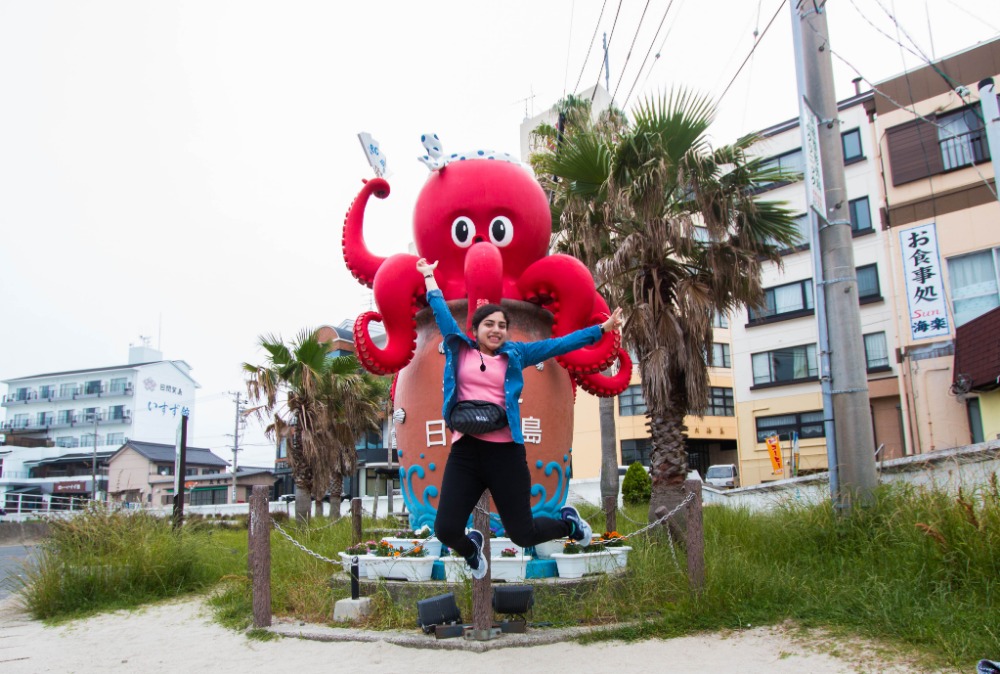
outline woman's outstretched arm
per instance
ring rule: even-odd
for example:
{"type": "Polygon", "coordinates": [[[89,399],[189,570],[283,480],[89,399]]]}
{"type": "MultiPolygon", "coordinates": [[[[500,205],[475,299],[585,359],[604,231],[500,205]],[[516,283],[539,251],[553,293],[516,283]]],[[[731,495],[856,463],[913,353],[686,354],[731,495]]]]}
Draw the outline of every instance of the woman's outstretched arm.
{"type": "Polygon", "coordinates": [[[416,264],[417,269],[424,277],[427,294],[427,300],[434,314],[436,322],[442,335],[455,334],[461,334],[461,330],[451,313],[435,280],[434,271],[438,265],[437,261],[430,263],[421,257],[416,264]]]}
{"type": "Polygon", "coordinates": [[[604,323],[581,329],[561,337],[532,342],[523,344],[523,364],[527,366],[558,356],[599,341],[606,332],[620,329],[623,325],[621,308],[616,308],[604,323]]]}

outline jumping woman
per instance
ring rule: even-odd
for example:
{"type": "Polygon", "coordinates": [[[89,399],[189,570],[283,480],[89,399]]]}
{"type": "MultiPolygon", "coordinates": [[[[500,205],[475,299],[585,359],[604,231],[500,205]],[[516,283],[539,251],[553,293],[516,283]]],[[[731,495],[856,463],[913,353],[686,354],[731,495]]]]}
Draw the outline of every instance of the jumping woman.
{"type": "Polygon", "coordinates": [[[560,519],[532,516],[530,504],[530,478],[520,420],[519,400],[523,387],[523,369],[548,359],[597,342],[608,331],[621,329],[621,308],[616,309],[604,323],[579,330],[562,337],[532,342],[507,341],[509,322],[505,309],[495,304],[486,304],[475,310],[472,319],[474,339],[468,337],[455,321],[434,278],[437,262],[429,263],[422,257],[415,266],[425,279],[426,296],[444,340],[445,363],[443,415],[452,431],[452,445],[443,476],[435,526],[435,534],[444,544],[457,551],[466,559],[474,578],[483,578],[489,565],[482,552],[483,535],[478,531],[465,532],[465,526],[483,491],[489,489],[506,532],[516,545],[527,547],[565,536],[588,545],[592,539],[592,528],[572,506],[563,507],[560,519]],[[454,428],[452,414],[459,401],[474,401],[494,403],[501,418],[497,429],[465,435],[454,428]]]}

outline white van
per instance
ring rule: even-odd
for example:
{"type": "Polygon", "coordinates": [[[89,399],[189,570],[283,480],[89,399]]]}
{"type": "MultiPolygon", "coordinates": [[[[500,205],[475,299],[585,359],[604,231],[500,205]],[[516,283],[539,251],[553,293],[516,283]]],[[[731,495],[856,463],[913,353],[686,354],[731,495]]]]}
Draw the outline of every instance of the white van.
{"type": "Polygon", "coordinates": [[[705,482],[709,485],[716,487],[727,488],[732,488],[739,487],[739,480],[737,468],[735,464],[718,464],[710,466],[706,474],[705,482]]]}

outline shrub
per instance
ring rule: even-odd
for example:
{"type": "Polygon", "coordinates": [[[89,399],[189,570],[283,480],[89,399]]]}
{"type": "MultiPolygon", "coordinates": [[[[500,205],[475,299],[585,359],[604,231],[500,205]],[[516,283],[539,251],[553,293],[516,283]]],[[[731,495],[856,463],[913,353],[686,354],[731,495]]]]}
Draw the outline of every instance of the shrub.
{"type": "Polygon", "coordinates": [[[648,503],[651,495],[651,478],[641,463],[637,461],[630,465],[622,483],[622,492],[624,503],[632,505],[648,503]]]}

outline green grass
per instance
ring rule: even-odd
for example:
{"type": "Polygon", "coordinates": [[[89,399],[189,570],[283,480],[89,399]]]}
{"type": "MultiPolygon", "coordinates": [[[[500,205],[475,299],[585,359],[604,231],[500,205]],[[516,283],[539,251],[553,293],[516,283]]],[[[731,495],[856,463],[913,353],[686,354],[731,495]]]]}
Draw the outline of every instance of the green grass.
{"type": "MultiPolygon", "coordinates": [[[[1000,496],[995,485],[958,497],[910,488],[881,488],[873,505],[843,518],[828,505],[786,507],[764,514],[718,507],[705,508],[706,588],[698,596],[689,592],[682,549],[675,566],[666,538],[648,534],[633,540],[626,578],[601,578],[576,594],[558,593],[536,583],[536,604],[531,620],[560,626],[583,624],[608,626],[585,640],[667,638],[696,632],[786,623],[824,628],[833,635],[866,636],[920,658],[930,666],[970,667],[979,659],[1000,657],[1000,496]]],[[[235,629],[249,628],[252,606],[246,567],[246,529],[194,521],[180,533],[172,532],[169,523],[140,515],[91,514],[55,526],[30,576],[25,598],[34,616],[51,618],[137,605],[156,599],[212,588],[210,600],[221,623],[235,629]]],[[[299,551],[276,532],[272,533],[272,609],[275,614],[318,623],[329,623],[334,601],[350,595],[346,583],[330,581],[340,570],[299,551]]],[[[307,548],[333,559],[350,543],[350,522],[346,518],[333,524],[320,519],[307,528],[285,526],[307,548]]],[[[415,602],[393,602],[384,586],[373,595],[375,609],[365,628],[414,630],[415,602]]],[[[645,507],[633,506],[619,514],[619,531],[627,535],[645,524],[645,507]]],[[[463,616],[471,616],[471,585],[454,587],[463,616]]],[[[582,513],[600,530],[604,518],[596,508],[583,508],[582,513]]],[[[366,520],[365,529],[384,527],[385,523],[366,520]]]]}

